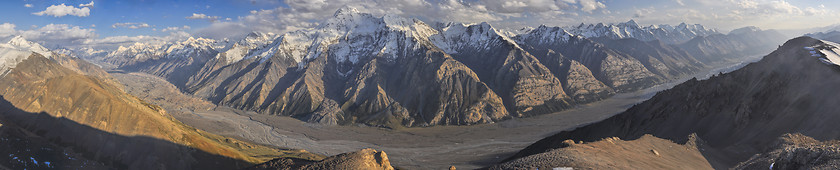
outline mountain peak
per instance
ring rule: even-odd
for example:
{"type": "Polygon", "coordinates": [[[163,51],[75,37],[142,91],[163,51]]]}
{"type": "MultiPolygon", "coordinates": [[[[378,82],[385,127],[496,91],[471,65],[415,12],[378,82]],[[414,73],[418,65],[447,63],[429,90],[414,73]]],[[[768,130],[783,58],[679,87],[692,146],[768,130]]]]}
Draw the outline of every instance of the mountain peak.
{"type": "Polygon", "coordinates": [[[639,27],[639,25],[632,19],[630,19],[630,20],[624,23],[623,24],[627,26],[635,27],[639,27]]]}
{"type": "Polygon", "coordinates": [[[24,38],[20,35],[17,35],[15,36],[7,42],[9,43],[7,44],[18,44],[30,42],[24,38]]]}
{"type": "Polygon", "coordinates": [[[349,15],[351,15],[361,13],[358,9],[353,7],[347,6],[345,5],[337,10],[334,14],[334,16],[349,15]]]}
{"type": "Polygon", "coordinates": [[[730,34],[740,34],[752,32],[758,32],[763,30],[759,28],[754,26],[748,26],[746,27],[740,28],[730,31],[729,35],[730,34]]]}
{"type": "Polygon", "coordinates": [[[9,40],[7,44],[19,50],[35,52],[40,54],[44,56],[45,57],[49,58],[52,56],[52,52],[46,48],[39,44],[31,41],[26,40],[25,38],[20,35],[18,35],[9,40]]]}

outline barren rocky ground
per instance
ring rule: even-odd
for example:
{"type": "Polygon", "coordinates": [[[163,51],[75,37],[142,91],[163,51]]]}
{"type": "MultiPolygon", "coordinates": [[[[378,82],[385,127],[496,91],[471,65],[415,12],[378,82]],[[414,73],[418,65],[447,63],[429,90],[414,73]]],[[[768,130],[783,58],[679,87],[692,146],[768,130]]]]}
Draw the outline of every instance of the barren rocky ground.
{"type": "MultiPolygon", "coordinates": [[[[195,109],[207,104],[203,101],[195,101],[193,97],[179,93],[175,87],[160,78],[141,73],[126,73],[112,72],[113,76],[128,86],[129,92],[150,102],[164,107],[179,120],[193,127],[218,134],[285,148],[305,149],[311,152],[327,155],[334,155],[369,148],[387,152],[392,163],[395,167],[411,169],[445,169],[453,165],[460,169],[471,169],[484,167],[497,163],[537,140],[560,131],[599,121],[621,112],[633,105],[649,98],[657,92],[668,88],[687,79],[674,80],[670,83],[631,93],[622,93],[605,100],[584,105],[562,112],[525,118],[515,118],[497,123],[466,126],[440,126],[424,128],[387,129],[357,126],[326,126],[304,122],[290,117],[258,114],[224,107],[217,107],[211,110],[195,109]]],[[[704,78],[714,73],[730,71],[739,67],[736,63],[691,76],[704,78]]]]}

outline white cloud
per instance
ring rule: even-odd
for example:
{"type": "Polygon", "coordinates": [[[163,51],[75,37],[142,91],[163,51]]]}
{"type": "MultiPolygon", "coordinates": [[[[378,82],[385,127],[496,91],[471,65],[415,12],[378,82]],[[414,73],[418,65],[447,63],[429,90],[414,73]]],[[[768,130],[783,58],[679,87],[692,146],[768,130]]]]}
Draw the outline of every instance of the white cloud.
{"type": "Polygon", "coordinates": [[[633,17],[634,18],[644,18],[653,13],[656,11],[654,7],[649,7],[651,8],[647,8],[637,9],[633,17]]]}
{"type": "Polygon", "coordinates": [[[86,4],[80,4],[79,7],[92,7],[90,8],[94,7],[94,3],[92,0],[90,3],[86,4]]]}
{"type": "Polygon", "coordinates": [[[73,6],[68,6],[62,3],[63,4],[57,5],[53,5],[48,7],[43,11],[37,12],[32,14],[40,16],[47,15],[57,17],[62,17],[68,15],[82,17],[86,17],[90,15],[90,8],[86,7],[77,8],[73,6]]]}
{"type": "Polygon", "coordinates": [[[828,9],[823,5],[819,5],[819,7],[817,8],[812,7],[808,7],[804,10],[807,15],[821,16],[822,15],[829,15],[833,14],[833,11],[828,9]]]}
{"type": "Polygon", "coordinates": [[[201,20],[205,19],[210,21],[213,22],[217,21],[220,17],[218,16],[209,16],[205,14],[197,13],[193,13],[192,16],[184,17],[187,19],[201,20]]]}
{"type": "Polygon", "coordinates": [[[116,23],[111,26],[113,28],[126,28],[133,29],[146,28],[151,27],[150,25],[146,23],[141,23],[127,22],[125,23],[116,23]]]}
{"type": "Polygon", "coordinates": [[[178,27],[168,27],[161,30],[161,32],[178,31],[186,30],[191,29],[191,28],[192,27],[184,25],[186,26],[178,27]]]}
{"type": "Polygon", "coordinates": [[[24,7],[28,8],[32,8],[34,6],[31,4],[24,4],[24,7]]]}
{"type": "Polygon", "coordinates": [[[17,32],[15,29],[16,25],[15,24],[7,23],[2,23],[4,24],[0,24],[0,37],[5,37],[17,34],[17,32]]]}
{"type": "Polygon", "coordinates": [[[590,13],[595,10],[599,9],[606,8],[606,5],[601,2],[594,0],[578,0],[578,1],[581,6],[581,10],[585,12],[590,13]]]}
{"type": "Polygon", "coordinates": [[[14,24],[2,24],[0,27],[0,35],[12,33],[10,35],[20,35],[28,40],[40,43],[48,47],[63,46],[71,46],[79,44],[88,39],[96,38],[97,36],[94,29],[88,29],[77,26],[64,24],[49,24],[42,27],[30,29],[31,30],[14,30],[14,24]]]}
{"type": "Polygon", "coordinates": [[[239,37],[239,36],[247,34],[251,31],[255,31],[260,29],[265,32],[276,32],[269,28],[261,28],[247,27],[243,24],[239,22],[215,22],[209,26],[198,30],[194,35],[201,37],[206,37],[218,39],[239,37]]]}

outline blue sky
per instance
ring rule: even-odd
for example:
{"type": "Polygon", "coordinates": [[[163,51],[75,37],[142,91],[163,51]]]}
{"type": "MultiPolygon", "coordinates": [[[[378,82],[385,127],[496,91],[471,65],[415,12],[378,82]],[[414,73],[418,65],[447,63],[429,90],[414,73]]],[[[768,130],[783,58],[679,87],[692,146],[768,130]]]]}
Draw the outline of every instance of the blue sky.
{"type": "Polygon", "coordinates": [[[535,27],[542,24],[553,26],[564,26],[598,22],[615,23],[633,19],[642,25],[661,24],[697,23],[725,31],[746,26],[756,26],[766,29],[798,29],[820,27],[840,23],[840,1],[824,0],[91,0],[3,0],[0,5],[0,36],[21,35],[28,39],[54,46],[78,46],[110,48],[135,42],[172,41],[191,36],[214,38],[232,38],[253,31],[281,33],[294,30],[315,27],[322,20],[332,15],[336,9],[346,5],[377,15],[392,14],[419,18],[428,22],[488,22],[501,29],[515,29],[525,26],[535,27]]]}
{"type": "Polygon", "coordinates": [[[104,36],[126,35],[130,36],[139,35],[166,35],[158,31],[152,31],[153,28],[159,30],[168,27],[181,27],[185,25],[195,28],[207,26],[211,23],[203,20],[193,20],[184,18],[195,13],[218,16],[223,20],[228,17],[234,19],[240,16],[246,15],[252,10],[271,9],[283,6],[281,2],[271,3],[252,3],[246,0],[200,0],[196,1],[182,0],[82,0],[58,0],[54,1],[36,0],[28,0],[26,1],[3,1],[0,14],[4,16],[15,16],[10,18],[0,19],[0,22],[9,22],[15,24],[19,27],[25,27],[33,25],[42,26],[49,24],[69,24],[96,29],[99,35],[104,36]],[[33,13],[45,10],[49,6],[61,4],[72,5],[87,4],[94,1],[94,6],[90,8],[90,15],[85,17],[65,16],[59,17],[31,15],[33,13]],[[142,29],[116,28],[110,27],[116,23],[146,23],[151,26],[142,29]],[[33,7],[24,7],[30,3],[33,7]]]}

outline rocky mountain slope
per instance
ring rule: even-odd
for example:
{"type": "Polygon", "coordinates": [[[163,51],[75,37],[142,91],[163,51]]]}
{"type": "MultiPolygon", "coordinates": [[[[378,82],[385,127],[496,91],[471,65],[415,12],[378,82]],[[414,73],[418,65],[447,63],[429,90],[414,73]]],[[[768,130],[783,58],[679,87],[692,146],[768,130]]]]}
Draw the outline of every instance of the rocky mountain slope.
{"type": "Polygon", "coordinates": [[[770,147],[767,152],[755,155],[747,161],[738,164],[734,169],[764,169],[769,167],[769,169],[836,169],[840,168],[840,141],[836,140],[824,141],[819,141],[807,136],[798,134],[786,134],[780,137],[775,144],[770,147]]]}
{"type": "Polygon", "coordinates": [[[623,140],[616,137],[606,138],[592,142],[587,142],[567,140],[562,143],[565,147],[558,149],[533,155],[490,167],[489,169],[549,169],[563,167],[568,167],[576,169],[712,169],[711,165],[703,156],[698,145],[703,145],[702,142],[695,139],[690,139],[686,144],[678,144],[668,140],[655,137],[651,135],[646,135],[634,140],[623,140]]]}
{"type": "Polygon", "coordinates": [[[699,150],[714,168],[727,168],[732,167],[771,146],[776,138],[786,133],[798,133],[819,139],[837,139],[840,135],[836,133],[834,125],[840,118],[836,113],[837,93],[831,90],[835,84],[840,83],[840,72],[836,65],[823,63],[819,58],[810,53],[815,49],[838,48],[822,41],[807,37],[801,37],[790,40],[760,61],[733,72],[713,77],[702,81],[690,80],[671,89],[659,93],[652,98],[629,109],[625,112],[599,122],[556,134],[541,140],[524,149],[508,160],[508,162],[520,161],[530,156],[548,152],[555,149],[568,147],[562,142],[567,140],[591,142],[610,137],[618,137],[625,140],[636,140],[646,134],[680,143],[687,143],[690,134],[696,133],[696,137],[709,145],[699,150]]]}
{"type": "MultiPolygon", "coordinates": [[[[186,92],[221,105],[268,114],[291,116],[305,121],[326,124],[362,124],[388,127],[450,125],[465,125],[496,122],[504,119],[550,113],[570,108],[575,105],[600,100],[619,92],[631,91],[648,87],[706,68],[708,62],[719,62],[714,58],[700,58],[696,56],[714,56],[718,53],[701,54],[705,48],[723,48],[714,44],[688,45],[684,47],[699,46],[697,50],[684,50],[679,46],[663,43],[677,35],[701,36],[716,33],[701,26],[680,26],[671,28],[643,29],[631,23],[627,23],[608,27],[627,28],[618,41],[607,36],[588,38],[568,32],[558,27],[540,27],[514,37],[509,37],[489,24],[436,23],[427,24],[419,20],[392,15],[378,17],[349,8],[342,8],[316,29],[296,31],[278,35],[254,33],[235,43],[222,48],[209,40],[192,39],[172,45],[154,45],[140,44],[130,47],[123,47],[109,54],[106,61],[119,65],[125,70],[146,72],[164,77],[186,92]],[[651,34],[649,41],[635,40],[644,36],[630,36],[629,30],[646,31],[651,34]],[[182,51],[195,51],[187,54],[171,53],[173,47],[184,47],[182,51]],[[652,30],[665,30],[661,37],[653,36],[652,30]]],[[[731,47],[731,55],[750,53],[742,51],[765,49],[776,45],[771,42],[748,46],[744,45],[731,47]]],[[[727,40],[740,42],[741,38],[728,35],[718,35],[727,40]]]]}
{"type": "MultiPolygon", "coordinates": [[[[107,167],[122,169],[150,169],[233,168],[243,167],[278,156],[301,151],[283,150],[248,143],[207,133],[187,126],[174,119],[158,106],[152,105],[125,93],[116,82],[102,70],[91,64],[73,57],[46,51],[37,50],[40,45],[17,38],[0,46],[0,57],[5,74],[0,77],[0,120],[4,127],[20,130],[32,136],[15,135],[15,131],[6,131],[12,136],[36,143],[47,141],[51,148],[70,149],[66,152],[45,152],[37,159],[43,163],[25,164],[26,168],[43,167],[45,162],[52,162],[50,166],[65,167],[66,163],[77,165],[78,161],[65,161],[79,155],[86,159],[98,162],[107,167]],[[78,153],[70,158],[67,153],[78,153]]],[[[1,157],[5,160],[0,162],[15,162],[14,157],[1,157]]]]}
{"type": "Polygon", "coordinates": [[[418,20],[393,16],[377,17],[359,12],[348,7],[339,11],[321,27],[311,32],[298,31],[282,35],[270,45],[271,54],[253,57],[225,66],[212,59],[197,75],[191,78],[186,91],[221,104],[265,113],[292,116],[308,121],[329,124],[363,123],[373,125],[400,126],[423,126],[443,124],[465,124],[488,123],[503,119],[509,116],[501,100],[473,71],[432,45],[428,38],[435,30],[418,20]]]}

